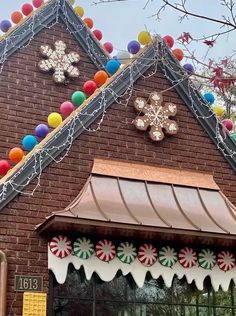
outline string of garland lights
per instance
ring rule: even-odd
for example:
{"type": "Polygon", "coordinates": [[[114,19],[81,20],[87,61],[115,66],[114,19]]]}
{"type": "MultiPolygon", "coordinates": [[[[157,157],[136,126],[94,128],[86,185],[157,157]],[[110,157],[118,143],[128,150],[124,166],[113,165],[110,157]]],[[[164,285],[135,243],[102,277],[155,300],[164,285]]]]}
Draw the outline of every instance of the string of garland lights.
{"type": "MultiPolygon", "coordinates": [[[[67,117],[62,124],[62,119],[59,113],[52,113],[48,116],[48,122],[51,127],[56,129],[37,145],[37,140],[30,150],[33,149],[24,159],[20,159],[20,165],[9,172],[9,176],[3,183],[2,189],[0,192],[0,203],[5,200],[7,189],[10,187],[17,192],[28,195],[33,195],[35,191],[40,185],[40,180],[43,169],[43,157],[48,156],[56,163],[60,163],[68,154],[74,140],[75,128],[78,124],[85,130],[92,132],[96,132],[100,129],[109,104],[108,97],[112,96],[113,101],[122,106],[127,106],[133,92],[138,90],[133,86],[137,76],[146,79],[155,75],[159,69],[161,64],[165,76],[171,83],[171,87],[157,92],[162,93],[168,90],[173,89],[182,83],[187,81],[188,93],[191,100],[191,105],[192,111],[198,119],[207,120],[215,116],[212,107],[212,99],[209,93],[205,95],[205,99],[201,97],[194,83],[189,77],[194,75],[192,67],[179,67],[175,58],[170,58],[170,49],[174,44],[174,40],[169,36],[165,36],[164,41],[160,37],[156,36],[154,42],[149,33],[145,31],[139,34],[139,41],[131,41],[128,45],[128,52],[119,51],[117,59],[112,59],[107,62],[105,66],[105,71],[99,72],[103,76],[96,82],[95,76],[92,81],[98,84],[88,85],[84,84],[84,92],[78,90],[72,95],[72,99],[68,110],[68,102],[64,109],[67,113],[67,117]],[[33,157],[34,165],[30,174],[24,183],[19,183],[15,181],[24,169],[27,164],[33,157]],[[102,113],[96,127],[92,129],[85,126],[83,122],[83,117],[96,117],[99,112],[102,113]],[[120,82],[125,73],[124,69],[128,75],[128,83],[125,90],[118,93],[113,89],[114,85],[120,82]],[[65,129],[67,134],[65,141],[57,146],[44,146],[49,143],[52,136],[57,139],[65,129]],[[196,99],[208,109],[209,115],[205,116],[199,114],[194,103],[196,99]],[[142,54],[145,52],[145,45],[154,46],[154,54],[152,58],[147,58],[142,54]],[[97,107],[90,113],[87,109],[87,105],[99,95],[99,101],[97,107]],[[37,181],[32,191],[29,192],[21,191],[37,176],[37,181]],[[53,152],[67,148],[59,158],[54,158],[53,152]],[[141,64],[150,69],[148,73],[139,72],[141,64]],[[175,73],[175,78],[170,76],[169,72],[175,73]],[[86,101],[86,90],[89,97],[86,101]],[[144,47],[142,50],[140,43],[144,47]],[[109,80],[108,73],[111,77],[109,80]]],[[[68,10],[66,4],[68,0],[53,0],[53,13],[55,13],[55,20],[50,26],[41,24],[40,25],[49,29],[59,22],[59,8],[62,10],[65,20],[67,30],[73,35],[86,30],[86,40],[89,44],[89,55],[93,61],[97,53],[94,46],[94,40],[92,39],[89,27],[79,25],[70,20],[68,10]],[[71,23],[76,31],[71,32],[70,27],[71,23]]],[[[22,49],[27,47],[33,39],[35,35],[34,28],[35,23],[45,19],[45,11],[38,9],[32,16],[32,21],[28,24],[28,29],[19,35],[6,37],[3,38],[4,44],[4,53],[1,57],[0,61],[1,65],[0,74],[8,57],[7,52],[9,47],[14,41],[16,36],[19,43],[14,49],[22,49]],[[20,37],[27,31],[32,34],[26,45],[21,45],[20,37]]],[[[215,119],[215,132],[218,149],[222,151],[223,155],[233,157],[236,153],[228,147],[222,135],[222,123],[219,119],[215,119]]],[[[179,49],[173,49],[173,55],[180,61],[184,58],[183,52],[179,49]]],[[[148,94],[152,92],[145,89],[141,92],[148,94]]],[[[79,9],[81,19],[83,15],[83,10],[79,9]]],[[[110,53],[112,47],[108,45],[110,53]]],[[[93,23],[89,20],[91,28],[93,23]]]]}

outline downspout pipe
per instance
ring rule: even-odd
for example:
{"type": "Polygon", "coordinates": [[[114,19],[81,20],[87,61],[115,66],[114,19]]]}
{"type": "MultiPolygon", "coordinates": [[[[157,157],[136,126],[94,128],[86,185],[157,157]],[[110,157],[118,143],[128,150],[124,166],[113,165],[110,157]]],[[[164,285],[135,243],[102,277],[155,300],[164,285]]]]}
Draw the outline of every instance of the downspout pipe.
{"type": "Polygon", "coordinates": [[[7,290],[7,259],[6,254],[2,251],[0,249],[0,316],[6,316],[6,312],[7,290]]]}

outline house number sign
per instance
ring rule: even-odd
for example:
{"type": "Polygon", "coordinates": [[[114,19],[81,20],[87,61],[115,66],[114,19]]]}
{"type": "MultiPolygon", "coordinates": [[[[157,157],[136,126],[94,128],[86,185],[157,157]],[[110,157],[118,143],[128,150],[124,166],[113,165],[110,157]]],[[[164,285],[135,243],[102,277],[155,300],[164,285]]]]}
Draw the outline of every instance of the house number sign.
{"type": "Polygon", "coordinates": [[[43,290],[43,277],[39,276],[31,276],[19,275],[15,275],[15,279],[14,290],[18,292],[26,292],[24,291],[31,292],[29,291],[38,292],[42,292],[43,290]]]}

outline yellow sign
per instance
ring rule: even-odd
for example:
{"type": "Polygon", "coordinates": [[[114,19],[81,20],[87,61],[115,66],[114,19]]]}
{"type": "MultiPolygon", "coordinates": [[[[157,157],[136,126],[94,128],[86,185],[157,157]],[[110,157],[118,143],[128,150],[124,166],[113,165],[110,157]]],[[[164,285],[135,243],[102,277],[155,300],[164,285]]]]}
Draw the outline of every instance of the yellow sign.
{"type": "Polygon", "coordinates": [[[47,294],[45,293],[38,293],[28,292],[24,292],[23,301],[23,312],[22,316],[46,316],[46,308],[47,294]]]}

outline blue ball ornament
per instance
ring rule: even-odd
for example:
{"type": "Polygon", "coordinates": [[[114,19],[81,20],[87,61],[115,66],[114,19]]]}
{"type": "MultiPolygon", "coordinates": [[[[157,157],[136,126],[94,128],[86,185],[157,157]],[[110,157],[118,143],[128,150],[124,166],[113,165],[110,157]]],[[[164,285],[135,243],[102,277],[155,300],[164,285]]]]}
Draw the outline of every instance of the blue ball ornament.
{"type": "Polygon", "coordinates": [[[130,42],[129,43],[127,47],[128,51],[132,54],[134,55],[135,54],[139,52],[137,51],[139,51],[141,47],[139,42],[135,40],[134,40],[130,42]]]}
{"type": "Polygon", "coordinates": [[[188,63],[187,63],[183,65],[184,70],[189,74],[195,73],[194,72],[194,66],[192,64],[188,63]]]}
{"type": "Polygon", "coordinates": [[[49,131],[49,127],[45,124],[38,124],[40,125],[36,126],[35,130],[35,134],[38,138],[42,139],[46,137],[49,131]]]}
{"type": "Polygon", "coordinates": [[[10,21],[8,20],[2,20],[0,23],[0,30],[5,33],[8,32],[8,31],[11,27],[12,25],[10,21]]]}
{"type": "Polygon", "coordinates": [[[25,150],[30,151],[38,144],[38,142],[35,136],[31,135],[27,135],[23,138],[22,143],[22,144],[25,150]]]}
{"type": "Polygon", "coordinates": [[[111,75],[112,75],[117,72],[117,71],[120,67],[120,63],[115,59],[112,59],[108,61],[105,67],[106,71],[111,75]]]}
{"type": "Polygon", "coordinates": [[[203,96],[206,102],[212,105],[214,103],[215,99],[214,95],[210,92],[208,92],[203,95],[205,96],[203,96]]]}

